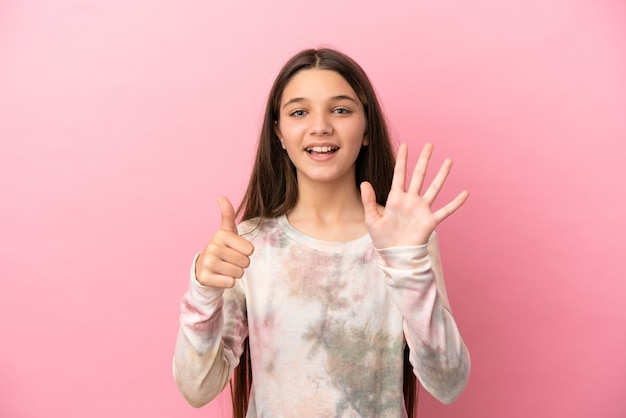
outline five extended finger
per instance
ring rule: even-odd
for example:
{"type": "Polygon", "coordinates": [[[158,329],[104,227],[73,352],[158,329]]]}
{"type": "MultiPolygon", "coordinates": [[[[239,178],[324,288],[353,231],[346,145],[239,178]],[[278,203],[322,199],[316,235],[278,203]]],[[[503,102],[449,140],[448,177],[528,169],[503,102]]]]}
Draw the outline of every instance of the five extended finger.
{"type": "Polygon", "coordinates": [[[423,147],[417,162],[414,168],[408,192],[420,194],[422,189],[423,183],[427,172],[428,164],[432,154],[434,146],[430,143],[426,143],[423,147]]]}
{"type": "Polygon", "coordinates": [[[443,163],[438,172],[426,191],[423,195],[423,197],[431,206],[434,201],[441,190],[451,170],[452,166],[452,160],[446,159],[443,163]]]}
{"type": "Polygon", "coordinates": [[[372,185],[369,182],[365,181],[360,184],[361,198],[363,205],[366,225],[370,225],[379,219],[379,215],[375,192],[372,185]]]}
{"type": "Polygon", "coordinates": [[[453,200],[446,205],[441,208],[434,213],[435,220],[438,225],[441,222],[458,210],[465,202],[469,196],[469,191],[463,191],[453,199],[453,200]]]}
{"type": "Polygon", "coordinates": [[[395,163],[393,177],[392,181],[391,190],[396,191],[405,192],[406,169],[407,165],[408,148],[407,144],[401,144],[398,150],[395,163]]]}

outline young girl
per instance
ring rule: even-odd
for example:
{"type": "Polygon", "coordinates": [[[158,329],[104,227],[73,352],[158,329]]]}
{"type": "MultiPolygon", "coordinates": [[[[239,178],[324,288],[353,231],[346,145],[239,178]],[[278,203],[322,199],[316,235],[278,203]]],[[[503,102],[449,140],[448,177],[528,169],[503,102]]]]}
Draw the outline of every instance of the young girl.
{"type": "Polygon", "coordinates": [[[453,402],[465,388],[471,362],[450,310],[443,281],[435,227],[465,202],[467,191],[436,211],[431,208],[451,168],[451,161],[446,160],[429,186],[422,187],[433,146],[426,144],[410,177],[406,184],[407,145],[400,145],[395,164],[385,120],[371,84],[359,65],[342,53],[330,49],[304,50],[288,61],[276,79],[269,96],[250,184],[237,213],[227,198],[220,196],[221,226],[192,264],[189,288],[181,303],[181,325],[174,356],[174,376],[180,391],[192,406],[201,407],[220,393],[231,379],[235,417],[413,417],[416,392],[415,375],[423,387],[443,403],[453,402]],[[235,225],[239,214],[243,223],[235,225]]]}

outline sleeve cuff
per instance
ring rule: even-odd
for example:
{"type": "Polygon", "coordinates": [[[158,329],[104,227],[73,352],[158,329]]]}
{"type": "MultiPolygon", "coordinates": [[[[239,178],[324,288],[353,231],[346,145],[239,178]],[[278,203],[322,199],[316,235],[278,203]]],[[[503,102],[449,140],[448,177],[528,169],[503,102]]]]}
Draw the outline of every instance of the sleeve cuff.
{"type": "Polygon", "coordinates": [[[430,263],[427,248],[428,244],[423,244],[425,245],[390,247],[377,250],[383,265],[395,269],[415,269],[430,263]]]}

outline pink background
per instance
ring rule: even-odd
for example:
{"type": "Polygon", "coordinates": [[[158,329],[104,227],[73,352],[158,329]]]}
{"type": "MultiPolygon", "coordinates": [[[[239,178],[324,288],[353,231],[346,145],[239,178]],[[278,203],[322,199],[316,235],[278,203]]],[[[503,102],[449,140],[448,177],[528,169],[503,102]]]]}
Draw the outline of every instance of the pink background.
{"type": "Polygon", "coordinates": [[[439,228],[448,290],[457,321],[471,351],[473,368],[469,386],[457,403],[444,407],[422,391],[419,417],[626,417],[626,306],[624,205],[626,201],[626,4],[619,0],[440,0],[436,2],[322,1],[313,2],[121,1],[38,1],[0,3],[0,417],[226,417],[227,398],[195,411],[179,395],[171,377],[171,360],[177,328],[178,302],[185,289],[191,260],[219,223],[215,196],[224,193],[237,202],[246,184],[264,102],[274,76],[287,58],[304,47],[330,45],[344,50],[362,64],[374,82],[392,126],[395,142],[410,142],[413,161],[422,142],[434,141],[438,162],[448,155],[457,162],[443,199],[466,187],[472,194],[465,208],[439,228]]]}

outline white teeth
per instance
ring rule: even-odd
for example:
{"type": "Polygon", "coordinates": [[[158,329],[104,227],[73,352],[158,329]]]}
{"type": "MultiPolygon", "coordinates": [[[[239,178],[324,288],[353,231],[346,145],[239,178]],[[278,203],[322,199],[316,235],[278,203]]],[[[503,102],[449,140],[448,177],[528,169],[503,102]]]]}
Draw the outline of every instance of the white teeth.
{"type": "Polygon", "coordinates": [[[324,146],[314,146],[316,147],[311,147],[306,149],[307,152],[312,153],[310,152],[324,153],[328,152],[335,151],[339,148],[338,147],[324,146]]]}

